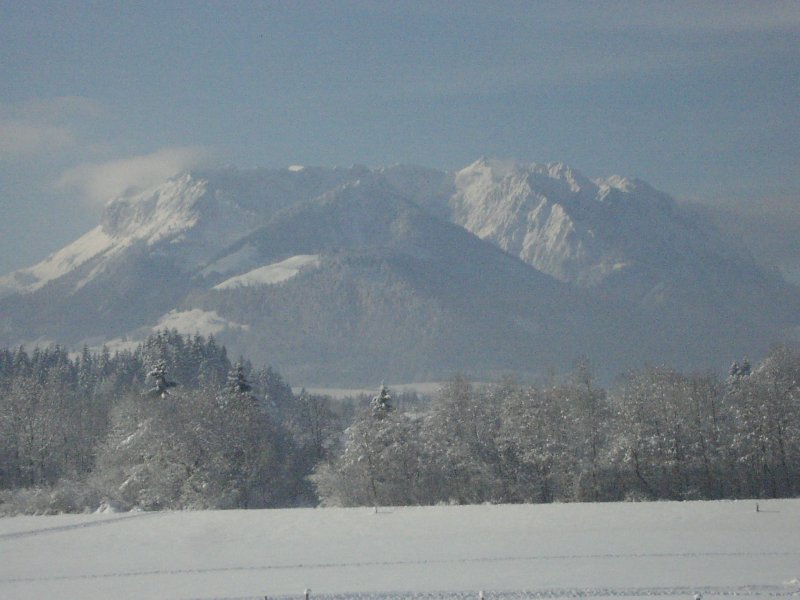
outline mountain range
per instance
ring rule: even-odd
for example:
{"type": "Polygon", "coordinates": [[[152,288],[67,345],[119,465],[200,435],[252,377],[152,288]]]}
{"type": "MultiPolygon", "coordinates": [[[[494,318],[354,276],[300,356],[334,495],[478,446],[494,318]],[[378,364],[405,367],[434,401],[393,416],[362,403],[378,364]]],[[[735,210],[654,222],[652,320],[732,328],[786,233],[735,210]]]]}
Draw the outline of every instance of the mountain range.
{"type": "Polygon", "coordinates": [[[574,359],[583,356],[608,375],[651,362],[683,369],[722,369],[735,358],[761,356],[772,342],[796,337],[800,320],[800,290],[762,267],[698,213],[642,181],[615,176],[592,180],[563,164],[533,164],[481,159],[456,173],[415,166],[330,168],[293,166],[287,169],[215,169],[181,174],[147,190],[132,190],[108,202],[99,226],[38,264],[0,277],[0,345],[58,342],[72,347],[125,346],[162,327],[213,335],[233,352],[275,367],[294,383],[308,385],[356,385],[387,381],[437,380],[459,371],[473,378],[493,378],[510,371],[529,376],[567,368],[574,359]]]}

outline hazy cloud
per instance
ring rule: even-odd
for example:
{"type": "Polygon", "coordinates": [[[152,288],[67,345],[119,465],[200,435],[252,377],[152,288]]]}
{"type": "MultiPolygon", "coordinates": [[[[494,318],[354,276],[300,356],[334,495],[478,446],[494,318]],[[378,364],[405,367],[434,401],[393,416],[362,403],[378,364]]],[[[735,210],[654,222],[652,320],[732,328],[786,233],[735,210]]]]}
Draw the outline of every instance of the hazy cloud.
{"type": "Polygon", "coordinates": [[[161,149],[150,154],[137,156],[101,163],[87,163],[69,169],[62,173],[56,182],[57,188],[64,190],[75,190],[82,194],[85,199],[95,204],[105,202],[129,189],[142,189],[156,184],[184,170],[199,166],[207,162],[211,157],[211,153],[207,148],[192,146],[188,147],[172,147],[161,149]]]}
{"type": "Polygon", "coordinates": [[[732,239],[737,240],[748,248],[753,255],[763,266],[777,268],[788,280],[800,285],[800,238],[797,233],[800,229],[800,199],[793,197],[773,197],[754,200],[730,199],[704,202],[708,213],[718,226],[732,239]]]}

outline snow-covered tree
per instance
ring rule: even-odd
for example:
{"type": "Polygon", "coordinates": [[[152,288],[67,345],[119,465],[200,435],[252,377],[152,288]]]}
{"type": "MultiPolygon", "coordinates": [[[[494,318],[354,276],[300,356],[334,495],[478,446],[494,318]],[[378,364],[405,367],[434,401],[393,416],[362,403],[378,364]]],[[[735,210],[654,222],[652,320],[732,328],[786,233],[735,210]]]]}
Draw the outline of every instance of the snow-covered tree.
{"type": "Polygon", "coordinates": [[[330,398],[323,396],[312,394],[302,390],[296,399],[294,409],[289,420],[289,428],[293,437],[309,460],[314,462],[327,461],[339,450],[341,427],[341,418],[332,410],[330,398]]]}
{"type": "Polygon", "coordinates": [[[777,497],[800,493],[800,354],[784,346],[777,346],[770,353],[746,379],[741,379],[731,386],[730,397],[734,412],[734,427],[733,450],[744,470],[742,474],[745,488],[752,495],[777,497]]]}
{"type": "Polygon", "coordinates": [[[423,422],[422,444],[430,467],[426,474],[434,501],[452,501],[461,504],[507,500],[503,487],[505,482],[498,445],[499,414],[498,409],[503,395],[481,389],[477,389],[461,376],[456,376],[444,385],[432,402],[430,412],[423,422]]]}
{"type": "Polygon", "coordinates": [[[648,367],[640,370],[629,372],[625,377],[623,385],[614,398],[614,407],[616,411],[615,452],[622,465],[632,476],[630,486],[637,492],[651,498],[674,497],[680,484],[677,480],[680,474],[680,466],[684,458],[685,437],[680,430],[680,410],[676,403],[676,372],[648,367]]]}
{"type": "Polygon", "coordinates": [[[168,389],[178,386],[176,382],[168,380],[167,373],[166,361],[160,360],[148,371],[147,376],[153,383],[152,387],[147,390],[148,394],[155,397],[165,398],[169,393],[168,389]]]}
{"type": "Polygon", "coordinates": [[[608,481],[607,448],[611,425],[611,415],[605,390],[596,384],[593,370],[586,359],[581,359],[576,362],[574,370],[566,383],[560,387],[558,394],[565,405],[567,413],[569,439],[568,444],[574,451],[573,495],[575,500],[586,501],[597,501],[603,498],[605,491],[612,483],[608,481]]]}
{"type": "Polygon", "coordinates": [[[252,390],[252,386],[248,380],[242,362],[237,362],[231,369],[228,374],[226,386],[228,391],[233,394],[247,394],[252,390]]]}
{"type": "Polygon", "coordinates": [[[393,410],[391,394],[385,384],[382,384],[379,393],[372,398],[370,405],[372,410],[376,417],[380,418],[388,414],[393,410]]]}
{"type": "Polygon", "coordinates": [[[729,461],[724,450],[727,438],[724,428],[729,427],[730,415],[722,400],[722,389],[714,377],[706,375],[685,375],[671,369],[647,367],[627,374],[622,386],[614,396],[614,407],[616,411],[614,445],[612,450],[630,477],[630,485],[640,493],[655,498],[720,497],[723,493],[729,461]]]}
{"type": "Polygon", "coordinates": [[[569,437],[568,407],[555,386],[542,389],[531,387],[518,387],[505,396],[502,406],[500,445],[512,496],[515,501],[528,501],[547,502],[565,498],[572,492],[567,482],[575,469],[574,454],[569,450],[575,443],[569,437]]]}
{"type": "Polygon", "coordinates": [[[419,430],[417,423],[392,408],[388,389],[383,385],[381,391],[373,399],[369,407],[361,411],[354,422],[345,432],[344,449],[340,456],[329,464],[320,464],[313,478],[319,494],[324,503],[349,506],[364,505],[378,506],[391,505],[420,504],[419,499],[422,459],[418,446],[419,430]]]}

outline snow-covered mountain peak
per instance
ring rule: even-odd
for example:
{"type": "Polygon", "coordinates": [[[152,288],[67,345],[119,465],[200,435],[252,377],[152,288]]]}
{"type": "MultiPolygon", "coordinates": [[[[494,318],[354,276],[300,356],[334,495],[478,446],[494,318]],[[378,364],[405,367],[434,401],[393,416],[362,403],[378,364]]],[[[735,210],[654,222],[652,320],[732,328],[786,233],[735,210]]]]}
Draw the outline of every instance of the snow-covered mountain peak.
{"type": "Polygon", "coordinates": [[[74,242],[35,265],[0,278],[0,296],[16,293],[30,293],[50,282],[78,272],[72,279],[71,289],[78,290],[98,275],[112,269],[115,261],[137,246],[153,247],[164,245],[162,253],[180,267],[191,270],[201,266],[223,248],[256,226],[251,214],[210,186],[208,179],[185,173],[143,191],[129,191],[110,200],[106,205],[100,225],[74,242]]]}
{"type": "Polygon", "coordinates": [[[635,181],[618,175],[612,175],[605,178],[597,178],[594,182],[598,187],[598,198],[603,199],[613,189],[615,189],[625,193],[632,193],[636,187],[635,181]]]}
{"type": "Polygon", "coordinates": [[[525,163],[516,161],[481,158],[455,174],[455,186],[460,189],[477,186],[485,188],[497,185],[513,188],[523,186],[552,194],[557,194],[562,196],[566,193],[575,195],[593,193],[597,186],[578,171],[561,162],[541,164],[537,163],[525,163]]]}
{"type": "Polygon", "coordinates": [[[156,243],[164,238],[186,230],[196,224],[199,214],[196,204],[207,192],[207,180],[194,178],[191,174],[187,173],[144,191],[124,194],[111,200],[106,206],[102,223],[104,231],[111,236],[119,238],[126,237],[146,240],[150,244],[156,243]]]}
{"type": "Polygon", "coordinates": [[[455,175],[456,190],[449,202],[450,218],[479,237],[491,242],[540,270],[561,280],[584,286],[596,286],[611,274],[638,264],[652,263],[652,257],[670,251],[668,239],[683,240],[683,244],[699,250],[707,245],[706,238],[694,231],[680,214],[673,199],[643,181],[615,175],[592,180],[563,163],[529,164],[499,161],[483,158],[455,175]]]}
{"type": "Polygon", "coordinates": [[[594,187],[589,179],[588,179],[579,172],[564,164],[559,162],[557,163],[549,163],[545,166],[547,175],[550,179],[562,181],[567,185],[570,191],[577,194],[585,190],[590,190],[594,187]]]}
{"type": "Polygon", "coordinates": [[[285,210],[297,212],[309,204],[325,206],[353,239],[361,239],[363,231],[386,226],[415,203],[442,219],[450,220],[555,278],[581,285],[596,285],[611,273],[641,261],[641,257],[664,252],[655,242],[668,235],[683,240],[685,225],[675,221],[674,201],[644,182],[615,175],[593,181],[563,162],[531,163],[482,157],[460,171],[449,173],[417,167],[398,166],[373,170],[360,166],[330,169],[317,167],[241,170],[228,168],[181,174],[149,189],[124,193],[107,204],[100,229],[39,264],[0,280],[9,292],[35,289],[89,262],[77,281],[85,282],[106,269],[109,260],[132,247],[158,248],[158,253],[186,272],[212,272],[226,248],[259,229],[285,210]]]}
{"type": "Polygon", "coordinates": [[[617,175],[613,175],[603,178],[594,179],[593,183],[597,190],[596,195],[598,201],[606,201],[611,195],[617,200],[625,199],[634,201],[640,204],[650,204],[664,208],[675,203],[673,198],[658,190],[642,179],[636,178],[629,178],[617,175]]]}
{"type": "Polygon", "coordinates": [[[357,201],[363,203],[375,202],[379,203],[402,196],[381,171],[360,173],[357,177],[345,182],[320,196],[320,200],[324,202],[334,202],[339,203],[351,201],[357,201]]]}
{"type": "Polygon", "coordinates": [[[107,206],[102,224],[103,230],[121,245],[127,246],[143,243],[150,247],[158,245],[179,267],[190,271],[204,266],[224,248],[257,228],[269,216],[269,210],[260,215],[256,208],[258,204],[258,182],[241,175],[240,191],[236,186],[230,187],[230,182],[238,179],[236,174],[224,172],[201,175],[187,173],[174,177],[155,187],[139,193],[124,195],[111,201],[107,206]]]}

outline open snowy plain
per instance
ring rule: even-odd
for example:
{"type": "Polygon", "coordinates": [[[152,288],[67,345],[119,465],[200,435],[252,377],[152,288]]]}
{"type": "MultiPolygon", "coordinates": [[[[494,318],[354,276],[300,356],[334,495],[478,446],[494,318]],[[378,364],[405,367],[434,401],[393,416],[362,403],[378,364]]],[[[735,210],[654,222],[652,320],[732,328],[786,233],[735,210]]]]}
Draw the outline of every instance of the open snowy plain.
{"type": "Polygon", "coordinates": [[[311,598],[442,599],[477,599],[481,590],[487,599],[562,598],[694,598],[697,593],[703,597],[800,598],[800,500],[780,500],[755,502],[683,502],[399,508],[321,509],[139,513],[0,518],[0,599],[104,600],[121,599],[301,598],[307,588],[311,598]]]}

